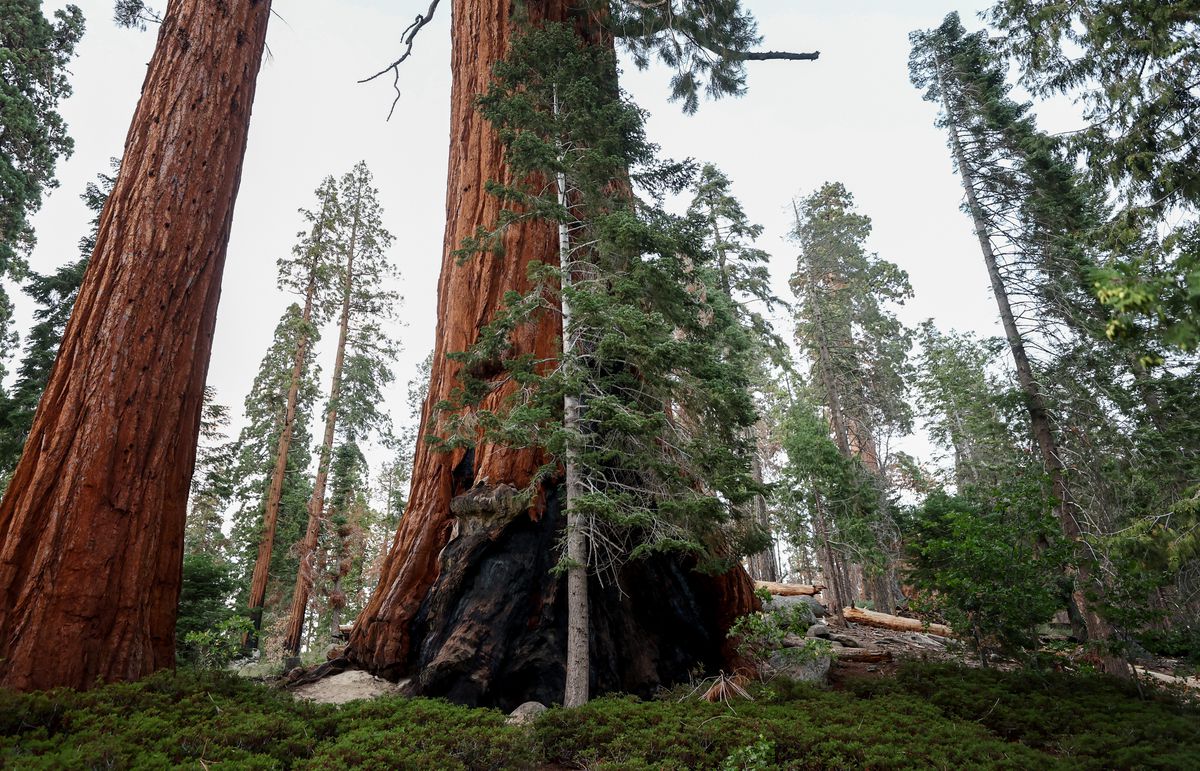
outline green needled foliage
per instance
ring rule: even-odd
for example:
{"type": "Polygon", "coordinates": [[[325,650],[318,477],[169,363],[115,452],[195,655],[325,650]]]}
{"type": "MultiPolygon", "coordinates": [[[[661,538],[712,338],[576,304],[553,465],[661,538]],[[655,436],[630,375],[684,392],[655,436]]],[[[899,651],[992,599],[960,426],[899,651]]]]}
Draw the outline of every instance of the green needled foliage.
{"type": "Polygon", "coordinates": [[[0,135],[0,275],[19,276],[24,260],[35,239],[26,219],[41,207],[43,192],[56,186],[55,169],[58,160],[71,154],[73,145],[62,117],[57,112],[59,101],[70,96],[71,90],[66,68],[84,31],[84,18],[78,7],[71,5],[56,11],[52,23],[43,14],[41,0],[3,0],[0,4],[0,124],[4,128],[0,135]]]}
{"type": "Polygon", "coordinates": [[[1012,386],[995,375],[992,369],[1003,352],[1004,341],[993,338],[980,340],[969,334],[939,332],[930,320],[920,325],[919,336],[921,353],[914,381],[926,426],[931,438],[939,447],[952,454],[955,486],[995,486],[1010,478],[1015,468],[1034,467],[1035,461],[1028,448],[1026,421],[1020,395],[1012,386]]]}
{"type": "Polygon", "coordinates": [[[730,544],[725,526],[761,487],[751,477],[746,429],[756,421],[748,390],[753,345],[733,303],[721,290],[717,255],[704,247],[710,225],[672,215],[633,194],[636,189],[653,195],[680,190],[691,181],[689,166],[659,161],[644,133],[642,113],[617,93],[613,56],[602,48],[586,47],[569,28],[552,25],[517,38],[480,103],[481,112],[498,128],[517,185],[488,187],[507,204],[495,230],[482,230],[462,246],[461,260],[492,249],[505,225],[524,219],[542,219],[561,224],[569,234],[568,281],[557,264],[534,263],[529,272],[535,288],[527,294],[510,293],[505,310],[484,330],[476,347],[455,355],[469,374],[486,362],[500,362],[507,379],[521,386],[500,411],[475,408],[494,383],[465,375],[453,399],[439,406],[450,434],[447,447],[481,441],[544,449],[551,458],[533,485],[558,476],[557,463],[572,449],[580,470],[582,493],[572,501],[590,522],[594,569],[603,570],[656,549],[672,549],[694,554],[706,569],[720,569],[755,544],[730,544]],[[507,356],[509,334],[543,314],[558,314],[566,302],[572,311],[564,336],[571,340],[570,353],[551,363],[507,356]],[[573,429],[564,425],[563,400],[566,393],[578,397],[581,417],[573,429]],[[555,191],[538,180],[564,178],[568,204],[560,205],[555,191]]]}
{"type": "Polygon", "coordinates": [[[938,612],[980,655],[986,666],[986,652],[996,650],[1014,655],[1038,649],[1037,627],[1047,622],[1062,603],[1059,582],[1071,550],[1061,540],[1040,480],[1014,478],[992,488],[970,488],[962,495],[950,496],[941,491],[933,492],[913,514],[909,532],[911,568],[907,580],[920,592],[913,602],[923,610],[938,612]]]}
{"type": "Polygon", "coordinates": [[[837,607],[858,599],[848,576],[851,564],[866,567],[876,608],[890,613],[896,593],[895,564],[899,550],[888,472],[889,438],[909,432],[913,414],[906,398],[911,333],[896,317],[894,308],[912,296],[907,275],[894,264],[866,251],[865,242],[871,227],[870,218],[854,211],[852,195],[839,183],[828,183],[797,204],[794,238],[801,247],[790,283],[795,295],[795,338],[809,364],[810,400],[826,414],[825,438],[832,434],[834,447],[848,465],[830,477],[833,468],[788,448],[791,476],[808,488],[800,497],[828,572],[847,573],[846,580],[835,579],[833,591],[837,607]],[[853,468],[864,472],[876,491],[867,499],[834,493],[844,482],[836,477],[853,468]]]}
{"type": "MultiPolygon", "coordinates": [[[[1088,175],[1074,167],[1077,154],[1108,152],[1074,135],[1051,137],[1037,128],[1030,106],[1012,100],[1003,49],[984,32],[968,33],[953,13],[937,29],[912,34],[911,80],[943,108],[938,123],[949,130],[958,168],[975,199],[967,208],[990,243],[999,274],[994,278],[1011,302],[1009,338],[1021,341],[1054,438],[1054,456],[1069,481],[1071,517],[1084,533],[1076,562],[1106,577],[1101,586],[1106,614],[1131,635],[1165,614],[1184,624],[1196,615],[1188,600],[1198,580],[1196,561],[1182,561],[1168,574],[1152,566],[1157,540],[1183,536],[1170,525],[1171,513],[1196,480],[1200,428],[1194,408],[1200,381],[1195,359],[1177,351],[1181,327],[1160,314],[1155,320],[1127,314],[1095,293],[1097,275],[1127,263],[1136,239],[1122,245],[1107,236],[1135,198],[1153,194],[1127,180],[1119,185],[1088,164],[1088,175]],[[1139,566],[1135,553],[1150,560],[1139,566]]],[[[967,354],[962,342],[928,332],[926,400],[942,401],[940,424],[957,421],[958,435],[947,437],[986,448],[999,433],[976,419],[984,398],[967,398],[974,408],[956,406],[967,382],[948,383],[953,362],[944,354],[967,354]]],[[[1003,3],[1010,14],[1004,24],[1045,24],[1063,39],[1031,40],[1028,27],[1006,43],[1031,68],[1045,63],[1038,58],[1078,33],[1065,30],[1071,13],[1052,13],[1039,3],[1003,3]],[[1019,23],[1013,15],[1018,7],[1042,9],[1019,23]]],[[[1084,86],[1084,81],[1035,69],[1045,89],[1084,86]]],[[[1095,51],[1086,51],[1078,65],[1093,74],[1095,51]]],[[[981,487],[1004,484],[1004,470],[993,481],[983,474],[981,487]]],[[[1146,9],[1135,2],[1129,8],[1131,24],[1146,9]]],[[[1166,210],[1159,208],[1153,229],[1159,228],[1166,210]]],[[[1160,278],[1172,276],[1170,270],[1154,268],[1160,278]]],[[[1160,64],[1137,55],[1151,70],[1160,64]]],[[[1108,4],[1079,3],[1075,10],[1108,4]]],[[[1013,468],[1028,465],[1014,458],[1013,468]]]]}
{"type": "Polygon", "coordinates": [[[682,102],[684,112],[693,113],[698,109],[701,92],[712,99],[745,93],[745,62],[749,59],[816,59],[819,54],[755,53],[750,50],[762,42],[753,15],[742,8],[740,0],[663,0],[656,2],[626,0],[604,4],[615,35],[639,69],[646,69],[654,58],[674,71],[670,84],[670,100],[682,102]]]}
{"type": "Polygon", "coordinates": [[[206,386],[195,468],[193,473],[185,531],[184,552],[189,555],[204,555],[223,562],[227,557],[228,542],[223,533],[224,515],[233,497],[236,484],[234,476],[235,444],[226,436],[230,421],[228,407],[216,402],[215,389],[206,386]]]}
{"type": "MultiPolygon", "coordinates": [[[[234,511],[232,528],[233,558],[240,576],[239,586],[243,592],[248,590],[260,539],[264,506],[274,465],[294,363],[294,356],[299,335],[307,330],[297,304],[288,307],[276,328],[272,343],[263,358],[251,389],[244,402],[246,423],[236,442],[234,511]]],[[[318,391],[315,367],[309,358],[302,374],[278,520],[277,544],[292,544],[303,536],[311,485],[307,474],[311,461],[311,418],[318,391]]],[[[296,557],[286,548],[273,549],[271,560],[272,590],[268,591],[268,603],[278,608],[277,592],[287,592],[296,571],[296,557]]]]}
{"type": "Polygon", "coordinates": [[[1022,66],[1024,81],[1038,94],[1064,93],[1083,105],[1086,126],[1068,136],[1068,147],[1083,160],[1093,180],[1112,192],[1116,207],[1091,236],[1114,255],[1093,273],[1094,291],[1115,313],[1108,330],[1112,336],[1154,342],[1192,350],[1200,339],[1200,266],[1197,262],[1197,205],[1200,201],[1200,176],[1196,171],[1200,145],[1196,138],[1196,77],[1200,69],[1200,47],[1196,42],[1200,6],[1193,2],[1111,2],[1095,0],[1073,4],[1068,11],[1053,3],[1006,0],[995,5],[990,18],[1008,33],[1004,49],[1022,66]]]}
{"type": "Polygon", "coordinates": [[[1039,95],[1066,94],[1083,106],[1084,126],[1069,136],[1069,146],[1082,159],[1092,179],[1112,193],[1117,205],[1106,223],[1093,235],[1114,254],[1095,275],[1095,290],[1102,301],[1117,313],[1110,332],[1121,337],[1148,326],[1165,344],[1193,351],[1200,342],[1200,147],[1200,90],[1200,4],[1192,0],[1083,0],[1066,4],[1050,0],[997,0],[989,17],[1005,34],[1004,49],[1020,66],[1023,82],[1039,95]]]}

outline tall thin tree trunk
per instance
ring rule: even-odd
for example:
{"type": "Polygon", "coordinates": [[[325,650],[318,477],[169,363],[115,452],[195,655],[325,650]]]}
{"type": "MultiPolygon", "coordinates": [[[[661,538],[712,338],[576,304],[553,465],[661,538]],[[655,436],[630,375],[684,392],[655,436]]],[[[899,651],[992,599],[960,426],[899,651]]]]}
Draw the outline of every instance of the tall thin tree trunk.
{"type": "MultiPolygon", "coordinates": [[[[754,496],[752,503],[755,522],[772,538],[771,542],[764,550],[749,557],[748,564],[750,574],[753,579],[776,582],[780,580],[780,568],[775,549],[775,544],[772,532],[771,523],[765,496],[759,494],[754,496]]],[[[761,484],[764,480],[763,475],[762,461],[756,447],[752,460],[752,470],[754,481],[761,484]]]]}
{"type": "Polygon", "coordinates": [[[814,529],[820,552],[823,556],[822,567],[828,591],[827,602],[833,615],[840,623],[844,624],[842,609],[854,600],[849,594],[843,572],[838,562],[838,556],[832,546],[824,509],[824,502],[819,492],[814,492],[813,501],[814,529]]]}
{"type": "Polygon", "coordinates": [[[222,273],[271,1],[233,0],[217,4],[192,0],[169,1],[124,149],[124,162],[101,218],[96,246],[22,455],[0,507],[0,685],[25,690],[62,686],[87,689],[99,681],[135,679],[173,664],[185,516],[222,273]]]}
{"type": "Polygon", "coordinates": [[[283,645],[284,653],[293,657],[299,654],[305,615],[314,580],[313,560],[318,543],[325,505],[325,496],[337,423],[342,375],[349,329],[351,305],[354,286],[354,261],[359,224],[361,201],[356,201],[347,249],[338,342],[331,381],[324,434],[313,491],[308,503],[308,521],[305,535],[299,547],[299,566],[292,599],[289,621],[283,645]]]}
{"type": "MultiPolygon", "coordinates": [[[[575,503],[581,493],[578,450],[570,444],[564,454],[565,476],[566,545],[568,608],[568,631],[565,672],[564,707],[576,707],[587,703],[589,696],[589,632],[588,565],[589,559],[588,524],[575,503]]],[[[571,244],[567,222],[559,222],[558,232],[561,291],[560,298],[563,335],[560,366],[569,371],[577,366],[577,356],[571,331],[572,309],[569,294],[572,281],[571,244]]],[[[578,436],[580,429],[580,399],[576,394],[568,393],[564,395],[564,427],[571,436],[578,436]]],[[[566,175],[560,170],[556,176],[557,198],[559,205],[565,209],[569,208],[566,175]]],[[[558,112],[557,93],[553,109],[558,112]]]]}
{"type": "MultiPolygon", "coordinates": [[[[976,183],[972,169],[968,163],[957,128],[951,124],[949,131],[952,151],[959,169],[970,213],[1016,370],[1018,382],[1024,395],[1032,431],[1051,485],[1051,492],[1056,500],[1055,512],[1064,535],[1074,548],[1078,563],[1074,571],[1072,598],[1085,623],[1089,640],[1104,642],[1111,637],[1111,629],[1095,610],[1086,590],[1092,583],[1082,532],[1073,510],[1073,501],[1041,388],[1034,375],[1021,332],[1017,326],[1003,278],[1000,272],[982,207],[976,193],[976,183]]],[[[1104,668],[1112,674],[1128,675],[1128,665],[1120,658],[1104,655],[1104,668]]]]}
{"type": "Polygon", "coordinates": [[[302,316],[302,329],[297,343],[281,433],[278,441],[276,458],[264,510],[263,523],[249,595],[248,606],[250,610],[253,627],[243,639],[243,646],[255,649],[260,629],[277,524],[296,414],[299,392],[307,357],[308,328],[311,323],[316,286],[315,270],[309,277],[302,316]]]}

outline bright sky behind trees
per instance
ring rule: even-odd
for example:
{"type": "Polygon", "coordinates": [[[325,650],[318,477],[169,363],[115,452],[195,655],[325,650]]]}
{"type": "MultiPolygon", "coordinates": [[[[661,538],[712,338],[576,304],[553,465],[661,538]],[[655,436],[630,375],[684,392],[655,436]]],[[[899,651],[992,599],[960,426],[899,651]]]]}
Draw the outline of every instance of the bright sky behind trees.
{"type": "MultiPolygon", "coordinates": [[[[661,70],[638,72],[628,65],[623,85],[651,115],[650,134],[668,155],[716,163],[730,178],[751,219],[767,228],[760,245],[773,255],[771,269],[777,293],[788,299],[787,278],[795,267],[795,247],[785,239],[792,222],[791,200],[835,179],[855,194],[858,210],[875,220],[870,247],[909,272],[916,295],[900,316],[911,325],[932,315],[940,326],[997,334],[994,308],[968,218],[957,210],[963,191],[952,170],[943,132],[933,125],[935,110],[908,81],[909,31],[937,26],[948,11],[958,10],[969,27],[987,2],[863,0],[851,4],[834,0],[746,0],[758,18],[767,49],[821,50],[818,62],[762,62],[749,65],[749,93],[743,98],[706,103],[690,118],[666,100],[668,75],[661,70]]],[[[294,299],[275,290],[275,259],[290,248],[303,224],[296,208],[312,204],[313,191],[325,175],[342,173],[363,158],[374,172],[387,227],[398,237],[392,253],[402,273],[399,338],[405,343],[386,405],[401,420],[406,414],[403,387],[432,345],[436,280],[442,247],[449,98],[449,6],[418,37],[414,56],[401,67],[402,96],[391,122],[384,121],[393,95],[387,78],[365,85],[355,83],[395,58],[400,31],[428,4],[414,0],[353,0],[332,6],[319,0],[277,0],[268,36],[269,55],[261,74],[229,252],[209,380],[221,402],[231,405],[236,433],[241,405],[282,309],[294,299]]],[[[92,216],[77,195],[120,152],[157,32],[118,29],[111,23],[112,0],[79,0],[88,27],[72,67],[75,93],[61,108],[77,146],[73,157],[59,166],[60,185],[33,221],[39,238],[31,267],[45,273],[72,258],[92,216]]],[[[13,286],[18,330],[28,329],[31,302],[13,286]]],[[[791,321],[781,317],[778,330],[790,339],[791,321]]],[[[330,358],[332,346],[323,345],[322,360],[330,358]]],[[[47,14],[61,4],[48,1],[47,14]]]]}

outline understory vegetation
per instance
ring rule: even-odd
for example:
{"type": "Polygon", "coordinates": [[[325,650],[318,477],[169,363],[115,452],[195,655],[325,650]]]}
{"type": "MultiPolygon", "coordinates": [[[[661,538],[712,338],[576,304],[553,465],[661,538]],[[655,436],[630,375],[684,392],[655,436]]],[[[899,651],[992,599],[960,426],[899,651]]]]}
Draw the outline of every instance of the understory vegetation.
{"type": "Polygon", "coordinates": [[[500,711],[459,707],[439,700],[390,698],[335,707],[294,700],[289,694],[223,673],[184,670],[160,673],[137,683],[107,685],[84,693],[62,689],[22,695],[0,690],[0,765],[24,768],[295,768],[299,769],[384,768],[758,768],[1195,768],[1200,766],[1200,708],[1161,693],[1139,693],[1135,685],[1095,675],[965,669],[953,665],[908,663],[893,677],[846,681],[838,691],[780,680],[750,687],[754,700],[709,704],[682,687],[650,702],[630,697],[602,697],[579,709],[551,709],[530,725],[509,725],[500,711]]]}

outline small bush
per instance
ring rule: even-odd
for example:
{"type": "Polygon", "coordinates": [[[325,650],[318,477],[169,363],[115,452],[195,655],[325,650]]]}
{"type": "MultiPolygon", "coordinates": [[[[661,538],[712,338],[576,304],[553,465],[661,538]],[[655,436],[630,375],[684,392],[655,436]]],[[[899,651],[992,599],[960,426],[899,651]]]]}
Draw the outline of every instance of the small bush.
{"type": "Polygon", "coordinates": [[[1062,606],[1063,594],[1058,585],[1068,553],[1036,486],[1022,486],[1014,482],[1009,490],[995,491],[986,504],[964,497],[952,497],[938,491],[930,495],[914,518],[910,540],[912,568],[908,580],[920,593],[913,603],[914,609],[939,614],[981,653],[995,649],[1014,654],[1037,649],[1036,628],[1062,606]]]}

